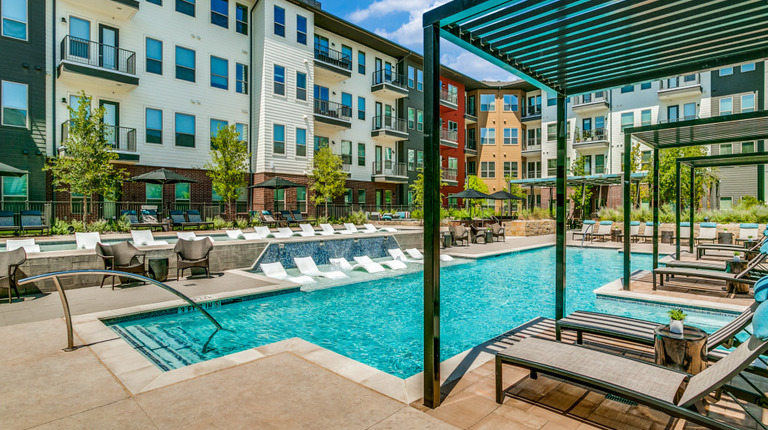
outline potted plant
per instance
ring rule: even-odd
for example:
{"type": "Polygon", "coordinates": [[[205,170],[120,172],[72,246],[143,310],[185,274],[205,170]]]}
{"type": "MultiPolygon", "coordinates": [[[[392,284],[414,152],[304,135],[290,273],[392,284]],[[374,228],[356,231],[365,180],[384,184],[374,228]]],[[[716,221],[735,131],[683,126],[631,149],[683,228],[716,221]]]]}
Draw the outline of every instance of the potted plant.
{"type": "Polygon", "coordinates": [[[740,262],[740,253],[737,251],[734,252],[733,262],[737,262],[736,263],[740,262]]]}
{"type": "Polygon", "coordinates": [[[686,315],[682,309],[671,309],[667,312],[670,318],[670,332],[678,334],[682,334],[684,330],[684,322],[686,315]]]}

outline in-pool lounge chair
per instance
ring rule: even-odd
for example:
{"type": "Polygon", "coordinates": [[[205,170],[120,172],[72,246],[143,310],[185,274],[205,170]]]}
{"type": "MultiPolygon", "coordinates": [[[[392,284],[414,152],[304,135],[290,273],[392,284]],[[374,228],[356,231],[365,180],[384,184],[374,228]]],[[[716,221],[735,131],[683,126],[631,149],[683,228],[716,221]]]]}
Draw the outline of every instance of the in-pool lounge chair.
{"type": "Polygon", "coordinates": [[[424,262],[423,258],[421,259],[412,259],[405,255],[405,254],[401,249],[397,248],[387,250],[389,254],[393,259],[398,261],[423,264],[424,262]]]}
{"type": "Polygon", "coordinates": [[[14,250],[6,252],[0,252],[0,288],[4,288],[8,289],[8,303],[12,303],[12,291],[16,293],[17,299],[20,299],[17,282],[17,272],[19,268],[26,260],[26,251],[22,248],[18,248],[14,250]]]}
{"type": "Polygon", "coordinates": [[[24,233],[28,233],[32,231],[39,231],[42,235],[46,232],[50,233],[49,226],[42,222],[42,216],[40,211],[34,210],[25,210],[21,212],[21,229],[24,233]]]}
{"type": "Polygon", "coordinates": [[[294,219],[299,223],[307,223],[312,224],[317,222],[317,220],[313,218],[304,218],[301,212],[297,210],[292,210],[291,213],[294,219]]]}
{"type": "Polygon", "coordinates": [[[211,243],[215,242],[214,238],[209,236],[197,236],[195,232],[193,231],[188,231],[184,232],[177,232],[177,238],[179,239],[190,240],[199,240],[208,239],[211,243]]]}
{"type": "Polygon", "coordinates": [[[325,272],[320,271],[317,266],[312,257],[294,257],[294,261],[298,269],[302,275],[320,277],[324,277],[330,279],[338,279],[347,278],[348,276],[341,271],[336,270],[325,272]]]}
{"type": "Polygon", "coordinates": [[[363,225],[367,231],[368,232],[395,232],[399,231],[396,228],[392,227],[380,227],[378,228],[372,224],[368,223],[364,224],[363,225]]]}
{"type": "MultiPolygon", "coordinates": [[[[344,258],[342,257],[340,258],[329,258],[329,263],[333,266],[331,267],[337,268],[342,271],[351,271],[359,265],[353,266],[344,258]]],[[[382,269],[383,272],[383,266],[382,269]]]]}
{"type": "Polygon", "coordinates": [[[302,237],[312,237],[316,235],[316,231],[314,229],[310,224],[303,223],[299,225],[302,231],[298,232],[302,237]]]}
{"type": "Polygon", "coordinates": [[[18,232],[21,228],[15,224],[14,219],[14,212],[10,211],[0,211],[0,232],[18,232]]]}
{"type": "Polygon", "coordinates": [[[225,231],[229,239],[236,240],[240,239],[251,240],[262,240],[266,238],[266,236],[258,233],[259,232],[253,233],[249,233],[243,232],[239,229],[235,229],[231,230],[227,230],[225,231]]]}
{"type": "MultiPolygon", "coordinates": [[[[677,276],[725,281],[727,290],[731,290],[731,285],[735,282],[754,285],[756,281],[748,276],[759,265],[765,260],[768,249],[768,245],[764,245],[760,255],[749,262],[745,269],[738,273],[729,273],[719,270],[712,270],[682,267],[660,267],[653,270],[653,290],[657,290],[657,284],[663,287],[665,277],[677,276]]],[[[700,286],[691,283],[691,288],[696,288],[700,286]]]]}
{"type": "Polygon", "coordinates": [[[174,228],[179,227],[183,230],[190,227],[194,228],[199,226],[199,224],[195,222],[188,222],[185,217],[182,211],[177,210],[173,210],[169,212],[172,222],[172,227],[174,228]]]}
{"type": "Polygon", "coordinates": [[[139,221],[136,210],[121,210],[121,217],[125,217],[130,225],[131,229],[146,228],[150,228],[154,225],[150,223],[143,223],[139,221]]]}
{"type": "Polygon", "coordinates": [[[321,230],[321,235],[325,235],[342,234],[346,235],[353,234],[353,232],[346,230],[335,230],[332,225],[328,224],[320,224],[321,230]]]}
{"type": "Polygon", "coordinates": [[[12,251],[21,248],[23,248],[27,254],[32,253],[37,253],[41,252],[39,245],[35,244],[35,238],[29,239],[10,239],[6,240],[6,251],[12,251]]]}
{"type": "Polygon", "coordinates": [[[694,239],[697,243],[701,243],[703,241],[711,241],[713,244],[716,240],[717,236],[716,237],[717,229],[717,223],[711,222],[703,222],[699,224],[699,236],[695,237],[694,239]]]}
{"type": "Polygon", "coordinates": [[[363,233],[366,231],[362,231],[358,230],[356,226],[352,223],[344,223],[345,230],[341,230],[344,231],[349,232],[345,234],[348,234],[363,233]]]}
{"type": "Polygon", "coordinates": [[[312,277],[304,275],[295,277],[289,276],[280,262],[273,263],[261,263],[260,268],[265,276],[275,279],[288,281],[300,284],[307,284],[317,282],[312,277]]]}
{"type": "MultiPolygon", "coordinates": [[[[412,248],[404,250],[413,260],[419,260],[423,263],[424,259],[424,255],[416,248],[412,248]]],[[[441,254],[439,258],[442,262],[452,261],[456,260],[452,256],[445,254],[441,254]]]]}
{"type": "Polygon", "coordinates": [[[369,224],[364,224],[363,226],[364,228],[360,230],[360,232],[365,233],[378,233],[378,231],[373,225],[369,224]]]}
{"type": "Polygon", "coordinates": [[[581,230],[578,232],[572,232],[572,240],[575,240],[577,235],[581,236],[585,240],[590,240],[591,235],[595,230],[595,226],[596,222],[592,220],[584,220],[582,224],[581,230]]]}
{"type": "MultiPolygon", "coordinates": [[[[367,257],[354,257],[356,264],[350,267],[352,270],[361,268],[365,270],[370,273],[376,273],[385,271],[384,266],[376,262],[373,262],[370,258],[366,256],[367,257]]],[[[328,259],[334,264],[334,260],[343,268],[343,263],[339,262],[338,259],[328,259]]]]}
{"type": "Polygon", "coordinates": [[[756,223],[741,223],[740,226],[739,236],[735,240],[737,244],[743,244],[756,241],[759,236],[758,230],[760,226],[756,223]]]}
{"type": "Polygon", "coordinates": [[[395,260],[387,260],[375,262],[368,256],[358,256],[353,259],[359,264],[377,264],[388,267],[392,270],[402,270],[407,268],[407,265],[401,261],[395,260]]]}
{"type": "Polygon", "coordinates": [[[611,228],[613,224],[613,221],[600,221],[595,232],[590,235],[592,240],[598,237],[602,241],[606,241],[606,238],[610,239],[611,235],[611,228]]]}
{"type": "Polygon", "coordinates": [[[289,228],[285,227],[279,227],[276,232],[271,233],[274,238],[288,238],[293,237],[295,233],[289,228]]]}
{"type": "Polygon", "coordinates": [[[198,228],[204,229],[208,229],[213,228],[213,222],[205,221],[202,219],[199,210],[186,210],[186,215],[188,222],[192,223],[196,223],[198,228]]]}
{"type": "Polygon", "coordinates": [[[97,243],[101,241],[100,236],[98,232],[89,232],[85,233],[77,232],[75,234],[76,244],[76,248],[79,249],[94,250],[97,243]]]}
{"type": "Polygon", "coordinates": [[[155,240],[150,230],[131,230],[132,241],[135,246],[149,246],[168,245],[169,243],[164,240],[155,240]]]}
{"type": "Polygon", "coordinates": [[[263,238],[272,237],[274,237],[274,235],[270,228],[265,226],[256,226],[258,227],[254,227],[254,232],[259,235],[263,238]]]}

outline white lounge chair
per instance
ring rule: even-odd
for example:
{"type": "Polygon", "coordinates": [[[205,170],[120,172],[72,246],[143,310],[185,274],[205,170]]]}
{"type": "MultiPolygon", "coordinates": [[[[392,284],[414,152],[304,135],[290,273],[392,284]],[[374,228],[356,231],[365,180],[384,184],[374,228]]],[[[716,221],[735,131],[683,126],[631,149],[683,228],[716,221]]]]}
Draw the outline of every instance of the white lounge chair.
{"type": "Polygon", "coordinates": [[[371,224],[364,224],[364,229],[360,230],[363,233],[376,233],[379,231],[371,224]]]}
{"type": "Polygon", "coordinates": [[[758,232],[759,228],[758,224],[748,223],[740,223],[739,237],[736,239],[736,243],[756,241],[758,240],[758,232]]]}
{"type": "Polygon", "coordinates": [[[343,258],[329,258],[329,262],[333,267],[338,268],[342,271],[352,271],[354,268],[346,259],[342,257],[343,258]]]}
{"type": "Polygon", "coordinates": [[[699,224],[700,228],[699,232],[699,236],[695,237],[694,240],[699,243],[702,241],[710,241],[713,243],[715,243],[717,239],[717,223],[703,222],[699,224]]]}
{"type": "Polygon", "coordinates": [[[15,250],[19,248],[24,248],[26,253],[37,253],[41,252],[40,246],[36,244],[34,239],[7,239],[6,242],[6,251],[11,251],[15,250]]]}
{"type": "Polygon", "coordinates": [[[354,257],[354,259],[358,264],[363,265],[371,265],[386,266],[393,270],[399,270],[406,269],[407,265],[401,261],[395,260],[390,260],[378,262],[375,262],[367,256],[360,256],[358,257],[354,257]]]}
{"type": "Polygon", "coordinates": [[[254,227],[254,229],[255,233],[259,235],[263,238],[266,238],[272,236],[272,232],[269,227],[263,226],[257,226],[259,227],[254,227]]]}
{"type": "Polygon", "coordinates": [[[193,231],[184,231],[180,232],[176,232],[178,240],[179,239],[190,240],[200,240],[207,239],[212,242],[216,241],[212,238],[214,237],[206,236],[196,236],[195,232],[193,231]]]}
{"type": "Polygon", "coordinates": [[[316,265],[312,257],[295,257],[294,261],[298,269],[303,275],[324,277],[331,279],[336,279],[347,278],[348,276],[341,271],[337,271],[321,272],[316,265]]]}
{"type": "Polygon", "coordinates": [[[404,262],[419,263],[424,264],[423,255],[421,259],[414,259],[408,258],[402,250],[398,248],[388,249],[388,252],[393,259],[404,262]]]}
{"type": "Polygon", "coordinates": [[[320,226],[322,230],[320,234],[323,235],[346,234],[353,234],[353,232],[345,230],[336,230],[329,224],[320,224],[320,226]]]}
{"type": "Polygon", "coordinates": [[[288,281],[300,284],[307,284],[316,282],[313,278],[304,275],[296,277],[289,276],[280,262],[276,262],[274,263],[261,263],[260,267],[265,276],[275,279],[288,281]]]}
{"type": "Polygon", "coordinates": [[[75,232],[76,245],[77,249],[95,250],[96,244],[100,242],[100,236],[98,232],[89,232],[85,233],[75,232]]]}
{"type": "Polygon", "coordinates": [[[297,232],[303,237],[312,237],[316,235],[316,233],[313,227],[309,224],[299,224],[300,228],[301,228],[301,232],[297,232]]]}
{"type": "Polygon", "coordinates": [[[371,224],[364,224],[363,226],[368,230],[374,230],[380,232],[396,232],[397,230],[396,228],[392,227],[380,227],[378,228],[371,224]]]}
{"type": "Polygon", "coordinates": [[[372,261],[368,256],[364,256],[362,257],[354,257],[356,264],[351,268],[354,269],[361,268],[371,273],[376,273],[385,271],[384,267],[380,264],[372,261]]]}
{"type": "Polygon", "coordinates": [[[278,238],[289,238],[293,236],[294,236],[294,232],[289,228],[285,227],[279,227],[277,232],[272,233],[273,237],[278,238]]]}
{"type": "Polygon", "coordinates": [[[348,232],[350,232],[346,234],[363,233],[363,231],[358,230],[356,226],[354,224],[350,223],[344,223],[345,230],[342,230],[342,234],[344,231],[348,232]]]}
{"type": "MultiPolygon", "coordinates": [[[[416,248],[411,248],[404,251],[413,259],[423,263],[424,259],[424,255],[416,248]]],[[[455,260],[452,256],[445,254],[440,254],[440,260],[445,262],[449,261],[453,261],[455,260]]]]}
{"type": "Polygon", "coordinates": [[[450,255],[447,255],[441,254],[440,257],[440,261],[449,262],[447,261],[452,261],[456,260],[450,255]]]}
{"type": "Polygon", "coordinates": [[[155,240],[150,230],[131,230],[132,239],[134,245],[139,246],[147,246],[168,245],[169,243],[163,240],[155,240]]]}

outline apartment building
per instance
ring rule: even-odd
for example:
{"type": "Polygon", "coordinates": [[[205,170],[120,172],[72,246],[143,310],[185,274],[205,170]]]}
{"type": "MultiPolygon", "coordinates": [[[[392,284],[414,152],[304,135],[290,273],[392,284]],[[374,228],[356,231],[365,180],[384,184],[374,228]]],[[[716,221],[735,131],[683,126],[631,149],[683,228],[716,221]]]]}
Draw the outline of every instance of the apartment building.
{"type": "Polygon", "coordinates": [[[7,210],[17,210],[22,208],[25,201],[44,201],[46,196],[45,175],[41,170],[45,162],[47,124],[46,119],[46,52],[47,10],[44,4],[35,4],[34,8],[25,0],[3,0],[0,4],[0,50],[4,59],[0,63],[0,152],[2,156],[2,163],[15,168],[28,171],[28,175],[0,177],[0,205],[7,210]]]}
{"type": "MultiPolygon", "coordinates": [[[[465,113],[466,91],[464,83],[454,80],[447,76],[441,76],[440,109],[441,123],[440,146],[440,165],[442,173],[442,181],[446,184],[441,191],[445,196],[459,192],[464,189],[465,153],[466,136],[465,119],[465,113]]],[[[443,205],[448,204],[447,197],[443,201],[443,205]]]]}

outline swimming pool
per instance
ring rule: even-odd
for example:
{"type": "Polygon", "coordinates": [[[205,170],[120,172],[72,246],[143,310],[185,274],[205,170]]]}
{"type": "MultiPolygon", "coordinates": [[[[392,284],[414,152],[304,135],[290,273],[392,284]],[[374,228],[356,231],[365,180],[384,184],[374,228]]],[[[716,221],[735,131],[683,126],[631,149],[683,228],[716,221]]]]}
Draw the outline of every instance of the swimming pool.
{"type": "MultiPolygon", "coordinates": [[[[168,370],[293,337],[301,338],[401,378],[406,378],[422,371],[423,329],[423,274],[418,272],[313,291],[298,291],[215,306],[208,309],[228,331],[217,334],[209,346],[211,350],[203,353],[202,347],[212,332],[210,323],[196,312],[178,313],[104,321],[114,330],[162,369],[168,370]]],[[[554,246],[441,268],[441,356],[443,360],[484,342],[536,317],[554,317],[554,246]]],[[[569,248],[567,254],[567,310],[593,310],[665,322],[667,307],[596,299],[593,290],[622,276],[622,257],[614,250],[569,248]]],[[[689,320],[710,332],[733,317],[689,311],[689,320]]],[[[651,255],[633,254],[632,269],[650,269],[651,255]]]]}

